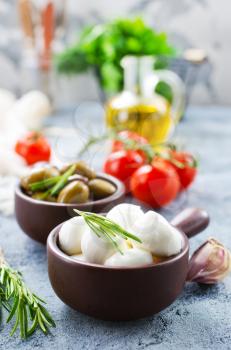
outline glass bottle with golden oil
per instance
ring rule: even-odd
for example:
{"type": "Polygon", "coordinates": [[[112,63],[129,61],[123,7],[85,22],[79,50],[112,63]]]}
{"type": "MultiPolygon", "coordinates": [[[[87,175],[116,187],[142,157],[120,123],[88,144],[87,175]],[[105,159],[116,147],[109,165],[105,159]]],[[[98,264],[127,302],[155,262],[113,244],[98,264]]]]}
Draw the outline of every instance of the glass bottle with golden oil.
{"type": "Polygon", "coordinates": [[[184,106],[184,85],[180,78],[174,73],[168,70],[154,71],[154,57],[150,56],[127,56],[122,59],[121,64],[124,70],[124,90],[119,94],[108,101],[106,105],[106,125],[111,128],[116,128],[120,130],[129,130],[134,131],[147,138],[150,143],[154,146],[162,143],[168,139],[174,128],[174,126],[179,120],[183,112],[184,106]],[[163,81],[170,85],[173,97],[171,105],[164,97],[154,92],[159,81],[163,81]]]}

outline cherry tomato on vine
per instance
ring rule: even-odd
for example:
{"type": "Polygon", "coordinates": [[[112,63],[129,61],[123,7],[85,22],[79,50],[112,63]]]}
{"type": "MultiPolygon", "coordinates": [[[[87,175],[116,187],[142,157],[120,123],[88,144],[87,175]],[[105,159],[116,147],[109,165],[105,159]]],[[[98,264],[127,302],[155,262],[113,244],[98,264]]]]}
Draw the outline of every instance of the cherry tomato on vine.
{"type": "Polygon", "coordinates": [[[170,151],[170,161],[172,166],[174,166],[175,170],[176,170],[180,179],[181,187],[181,189],[186,189],[191,185],[195,178],[197,173],[197,163],[193,155],[188,152],[172,151],[170,151]]]}
{"type": "Polygon", "coordinates": [[[15,152],[24,158],[27,164],[30,165],[40,161],[49,161],[51,153],[51,149],[49,144],[47,140],[44,136],[37,132],[33,132],[26,133],[26,136],[19,140],[17,142],[15,146],[15,152]]]}
{"type": "Polygon", "coordinates": [[[114,152],[109,155],[104,164],[104,172],[114,176],[120,180],[125,184],[127,191],[129,191],[130,187],[130,180],[132,175],[138,168],[142,166],[145,162],[143,158],[139,153],[139,152],[132,150],[119,150],[121,151],[114,152]]]}
{"type": "Polygon", "coordinates": [[[130,185],[133,196],[139,200],[155,208],[161,207],[166,205],[176,198],[180,188],[180,182],[178,174],[174,168],[169,162],[162,159],[156,159],[153,165],[145,165],[136,170],[132,176],[130,185]]]}

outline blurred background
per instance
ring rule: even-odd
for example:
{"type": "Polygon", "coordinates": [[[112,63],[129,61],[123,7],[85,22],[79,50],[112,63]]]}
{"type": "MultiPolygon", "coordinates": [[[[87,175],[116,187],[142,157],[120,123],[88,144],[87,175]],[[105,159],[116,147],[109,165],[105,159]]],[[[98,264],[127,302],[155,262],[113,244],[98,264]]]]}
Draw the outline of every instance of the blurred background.
{"type": "Polygon", "coordinates": [[[145,23],[158,32],[165,32],[169,42],[174,48],[175,52],[168,62],[168,67],[178,73],[186,84],[187,92],[187,103],[200,104],[230,104],[230,89],[231,73],[229,67],[231,59],[231,49],[230,36],[231,28],[230,15],[231,5],[229,0],[197,0],[193,1],[187,0],[118,0],[114,2],[103,0],[55,0],[51,1],[41,0],[0,0],[0,88],[5,88],[11,90],[19,96],[31,89],[38,89],[48,94],[52,99],[53,103],[56,108],[73,105],[84,99],[104,99],[105,95],[96,73],[90,69],[76,72],[67,75],[65,71],[61,74],[51,57],[62,52],[77,41],[83,28],[89,25],[105,23],[120,17],[142,17],[145,23]]]}

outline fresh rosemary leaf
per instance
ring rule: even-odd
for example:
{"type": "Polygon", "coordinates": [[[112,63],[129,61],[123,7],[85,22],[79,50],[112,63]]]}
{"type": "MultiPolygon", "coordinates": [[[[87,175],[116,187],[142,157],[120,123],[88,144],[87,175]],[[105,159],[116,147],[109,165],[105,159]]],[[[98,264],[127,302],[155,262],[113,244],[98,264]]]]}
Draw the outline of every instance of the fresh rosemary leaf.
{"type": "Polygon", "coordinates": [[[42,191],[47,189],[54,185],[60,180],[61,176],[57,176],[50,178],[35,182],[30,184],[29,187],[32,192],[38,191],[42,191]]]}
{"type": "Polygon", "coordinates": [[[19,318],[20,332],[21,338],[24,339],[26,338],[25,325],[24,315],[23,308],[23,302],[21,299],[20,302],[18,306],[19,310],[19,318]]]}
{"type": "Polygon", "coordinates": [[[54,187],[51,189],[51,193],[50,191],[51,196],[53,196],[57,195],[65,185],[67,183],[69,176],[71,176],[74,172],[76,168],[75,164],[73,164],[61,177],[54,187]]]}
{"type": "Polygon", "coordinates": [[[42,331],[46,334],[47,332],[47,330],[45,326],[41,317],[41,315],[39,311],[38,314],[38,319],[39,325],[42,331]]]}
{"type": "Polygon", "coordinates": [[[10,336],[14,336],[13,335],[15,332],[18,326],[19,320],[19,312],[17,312],[16,315],[16,320],[14,326],[11,331],[10,336]]]}
{"type": "Polygon", "coordinates": [[[32,335],[36,330],[38,323],[38,319],[37,314],[36,314],[33,320],[33,322],[30,329],[27,331],[27,335],[28,337],[32,335]]]}
{"type": "Polygon", "coordinates": [[[7,323],[10,322],[10,321],[14,315],[18,306],[19,302],[19,297],[17,296],[16,295],[15,300],[13,306],[8,317],[6,321],[7,323]]]}

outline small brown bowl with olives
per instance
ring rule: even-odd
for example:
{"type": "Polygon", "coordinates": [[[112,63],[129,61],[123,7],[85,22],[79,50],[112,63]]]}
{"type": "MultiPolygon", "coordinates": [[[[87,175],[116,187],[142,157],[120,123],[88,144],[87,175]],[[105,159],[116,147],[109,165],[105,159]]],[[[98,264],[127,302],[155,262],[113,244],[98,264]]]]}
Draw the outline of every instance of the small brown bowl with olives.
{"type": "Polygon", "coordinates": [[[22,230],[33,239],[45,244],[50,231],[59,224],[75,215],[73,209],[77,209],[97,213],[105,213],[115,205],[123,201],[125,194],[125,190],[124,186],[118,179],[103,173],[97,173],[92,169],[83,161],[76,161],[78,162],[66,165],[60,169],[54,166],[50,166],[34,170],[29,174],[21,179],[15,190],[15,212],[17,221],[22,230]]]}

